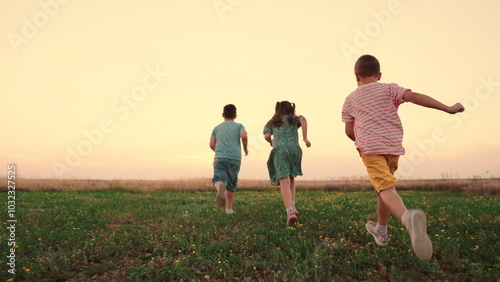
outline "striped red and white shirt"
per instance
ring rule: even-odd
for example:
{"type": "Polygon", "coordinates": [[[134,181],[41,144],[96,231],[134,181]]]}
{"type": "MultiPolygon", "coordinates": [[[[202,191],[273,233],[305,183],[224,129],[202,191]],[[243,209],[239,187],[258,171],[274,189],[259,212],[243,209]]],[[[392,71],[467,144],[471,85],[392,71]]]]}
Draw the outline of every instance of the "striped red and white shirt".
{"type": "Polygon", "coordinates": [[[346,123],[350,122],[354,122],[355,141],[356,148],[363,153],[367,155],[381,155],[385,154],[394,155],[404,155],[405,151],[402,145],[403,135],[403,129],[402,124],[397,112],[399,105],[403,103],[403,94],[410,89],[401,87],[394,83],[389,84],[385,83],[374,82],[360,86],[347,97],[344,103],[342,111],[342,121],[346,123]]]}

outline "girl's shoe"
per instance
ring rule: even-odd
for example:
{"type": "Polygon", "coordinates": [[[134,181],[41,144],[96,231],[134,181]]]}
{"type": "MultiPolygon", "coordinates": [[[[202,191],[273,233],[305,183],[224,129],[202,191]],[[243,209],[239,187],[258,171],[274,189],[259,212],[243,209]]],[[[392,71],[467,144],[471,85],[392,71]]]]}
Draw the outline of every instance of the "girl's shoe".
{"type": "Polygon", "coordinates": [[[296,215],[295,211],[291,210],[293,211],[288,212],[287,219],[287,223],[293,225],[295,224],[297,219],[297,215],[296,215]]]}

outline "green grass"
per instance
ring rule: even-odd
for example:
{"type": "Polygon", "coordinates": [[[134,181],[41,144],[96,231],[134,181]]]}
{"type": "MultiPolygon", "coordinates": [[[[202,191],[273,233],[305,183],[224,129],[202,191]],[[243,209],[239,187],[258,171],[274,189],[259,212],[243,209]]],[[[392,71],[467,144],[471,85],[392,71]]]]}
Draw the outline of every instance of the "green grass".
{"type": "MultiPolygon", "coordinates": [[[[18,246],[16,250],[17,275],[13,276],[6,271],[5,254],[0,258],[2,282],[8,279],[35,281],[63,280],[84,281],[95,279],[103,281],[218,280],[312,281],[337,280],[341,281],[388,280],[494,281],[499,278],[500,232],[500,201],[498,197],[434,192],[400,192],[407,206],[423,209],[428,215],[429,231],[434,247],[434,256],[430,262],[419,261],[411,250],[408,234],[395,219],[391,219],[389,230],[391,239],[389,246],[384,248],[376,246],[364,226],[367,221],[376,219],[376,198],[373,192],[346,192],[298,191],[297,204],[300,214],[297,226],[286,226],[284,208],[278,191],[238,191],[236,195],[234,215],[227,215],[215,205],[215,193],[203,192],[136,192],[115,190],[111,191],[98,191],[52,192],[44,191],[18,192],[16,212],[18,221],[16,232],[18,246]]],[[[7,229],[1,232],[1,254],[7,253],[7,229]]],[[[6,213],[2,213],[1,221],[6,222],[6,213]]]]}

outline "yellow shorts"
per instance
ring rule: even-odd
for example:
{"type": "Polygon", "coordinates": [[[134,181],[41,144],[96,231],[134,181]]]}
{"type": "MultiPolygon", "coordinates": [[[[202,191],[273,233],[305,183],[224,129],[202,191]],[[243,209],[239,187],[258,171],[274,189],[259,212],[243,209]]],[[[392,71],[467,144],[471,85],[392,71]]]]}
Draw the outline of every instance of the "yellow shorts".
{"type": "Polygon", "coordinates": [[[374,187],[378,194],[379,193],[384,190],[392,187],[396,185],[398,181],[393,174],[397,170],[399,157],[398,155],[366,155],[360,152],[360,155],[366,167],[369,175],[371,183],[374,187]]]}

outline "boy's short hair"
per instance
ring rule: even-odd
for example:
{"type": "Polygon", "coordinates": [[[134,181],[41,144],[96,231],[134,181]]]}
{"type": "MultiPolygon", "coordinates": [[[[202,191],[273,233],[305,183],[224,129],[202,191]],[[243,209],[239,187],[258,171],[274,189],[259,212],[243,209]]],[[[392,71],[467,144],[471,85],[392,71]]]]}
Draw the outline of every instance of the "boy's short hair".
{"type": "Polygon", "coordinates": [[[231,104],[227,104],[229,105],[224,106],[223,111],[224,117],[230,119],[232,119],[236,117],[236,109],[235,105],[231,104]]]}
{"type": "Polygon", "coordinates": [[[374,56],[370,55],[363,55],[356,61],[355,66],[355,74],[359,75],[361,77],[369,77],[374,75],[378,75],[380,72],[380,64],[379,62],[374,56]]]}

